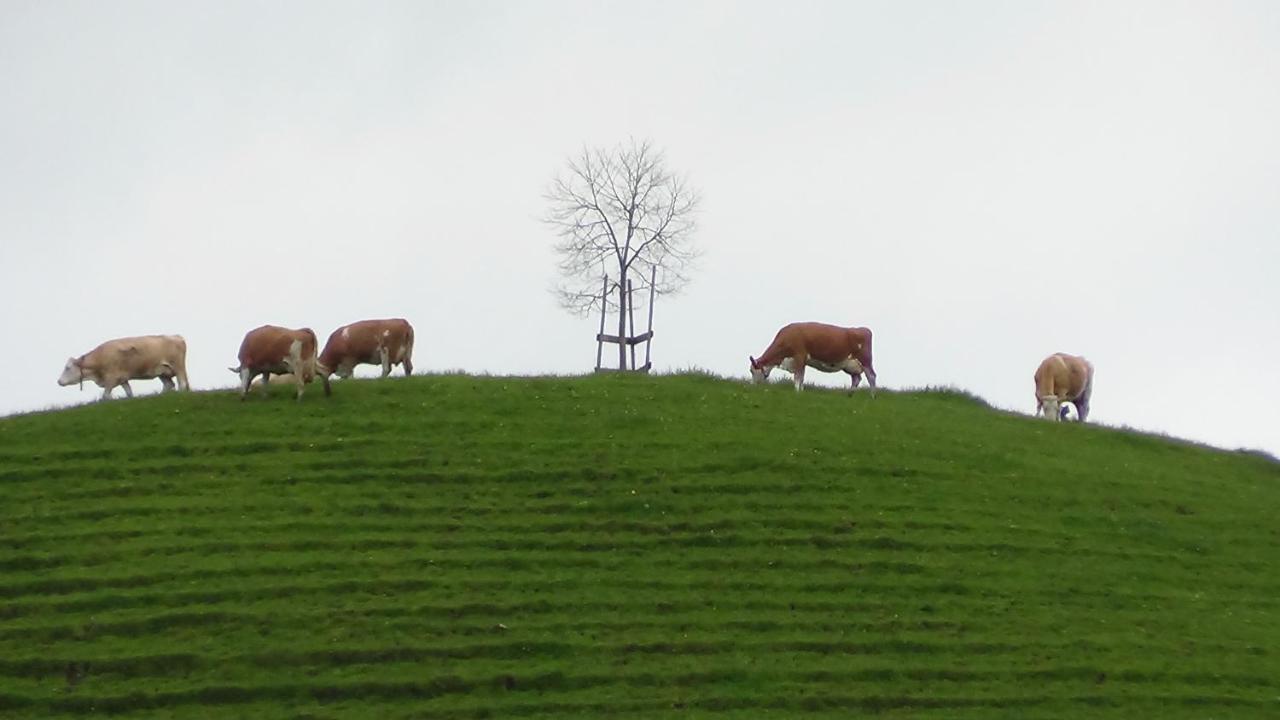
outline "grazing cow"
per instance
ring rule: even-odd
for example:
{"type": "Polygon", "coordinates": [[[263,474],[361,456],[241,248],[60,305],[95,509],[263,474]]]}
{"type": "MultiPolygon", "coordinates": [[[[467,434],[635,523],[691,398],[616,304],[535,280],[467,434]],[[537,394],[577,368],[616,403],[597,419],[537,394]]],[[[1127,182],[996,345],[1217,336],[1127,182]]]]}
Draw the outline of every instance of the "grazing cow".
{"type": "Polygon", "coordinates": [[[359,321],[339,328],[331,334],[319,358],[320,372],[325,375],[333,372],[343,379],[351,377],[357,364],[381,365],[383,378],[390,374],[394,365],[401,364],[406,377],[412,373],[412,357],[414,334],[412,326],[405,319],[384,319],[359,321]]]}
{"type": "Polygon", "coordinates": [[[1061,403],[1069,402],[1075,405],[1079,422],[1084,422],[1088,417],[1094,368],[1085,358],[1064,353],[1055,353],[1041,362],[1034,375],[1037,403],[1036,414],[1057,422],[1066,417],[1068,410],[1061,403]]]}
{"type": "Polygon", "coordinates": [[[240,377],[241,400],[246,398],[251,381],[255,375],[262,375],[265,395],[270,374],[291,374],[297,389],[296,399],[301,400],[306,382],[312,381],[318,375],[323,382],[325,394],[330,396],[331,390],[327,374],[318,373],[316,355],[318,341],[311,328],[292,329],[267,325],[250,330],[245,336],[238,352],[239,367],[229,369],[240,377]]]}
{"type": "Polygon", "coordinates": [[[104,389],[102,399],[109,399],[114,387],[123,387],[128,398],[134,396],[129,381],[136,379],[160,379],[166,392],[174,389],[174,377],[180,390],[189,390],[185,361],[187,348],[183,337],[176,335],[153,335],[108,340],[80,358],[69,358],[58,381],[59,385],[83,384],[86,379],[95,382],[104,389]]]}
{"type": "Polygon", "coordinates": [[[866,375],[873,396],[876,388],[876,374],[872,366],[872,331],[864,327],[849,328],[813,322],[787,324],[778,332],[773,341],[759,358],[749,357],[753,380],[758,383],[764,381],[775,366],[792,373],[796,390],[801,391],[806,366],[825,372],[847,372],[852,378],[851,391],[858,386],[862,373],[866,375]]]}

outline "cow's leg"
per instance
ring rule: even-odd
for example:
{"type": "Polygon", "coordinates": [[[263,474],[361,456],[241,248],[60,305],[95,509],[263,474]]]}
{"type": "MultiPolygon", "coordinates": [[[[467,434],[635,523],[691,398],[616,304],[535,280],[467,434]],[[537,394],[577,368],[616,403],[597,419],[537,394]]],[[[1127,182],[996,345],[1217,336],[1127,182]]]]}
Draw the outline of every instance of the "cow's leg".
{"type": "Polygon", "coordinates": [[[853,371],[846,370],[847,374],[851,377],[851,381],[850,394],[852,395],[860,383],[861,377],[861,373],[853,371]]]}
{"type": "Polygon", "coordinates": [[[798,354],[792,358],[793,368],[793,379],[796,392],[802,391],[806,365],[807,359],[807,355],[802,354],[798,354]]]}
{"type": "Polygon", "coordinates": [[[264,397],[269,397],[270,393],[269,391],[270,371],[266,371],[261,374],[262,380],[261,385],[264,397]]]}
{"type": "Polygon", "coordinates": [[[1077,413],[1079,422],[1085,422],[1088,415],[1091,396],[1092,384],[1092,374],[1087,379],[1081,392],[1076,400],[1077,413]]]}
{"type": "Polygon", "coordinates": [[[1041,407],[1046,418],[1056,422],[1060,420],[1060,402],[1056,396],[1046,396],[1041,399],[1041,407]]]}
{"type": "Polygon", "coordinates": [[[390,375],[392,369],[391,354],[387,347],[384,346],[379,348],[379,352],[382,369],[382,373],[381,377],[385,378],[390,375]]]}
{"type": "Polygon", "coordinates": [[[294,373],[294,378],[297,389],[296,400],[300,401],[302,398],[305,386],[302,373],[298,371],[294,373]]]}
{"type": "Polygon", "coordinates": [[[866,375],[871,394],[874,398],[877,386],[876,381],[876,373],[870,364],[864,364],[863,368],[866,375]]]}
{"type": "Polygon", "coordinates": [[[184,391],[190,391],[189,381],[185,369],[180,369],[177,374],[178,389],[184,391]]]}
{"type": "Polygon", "coordinates": [[[131,387],[127,379],[119,384],[125,391],[127,397],[132,399],[133,393],[131,387]]]}
{"type": "Polygon", "coordinates": [[[108,384],[103,386],[104,387],[103,394],[101,398],[103,400],[107,400],[111,399],[111,393],[114,387],[113,385],[108,384]]]}
{"type": "Polygon", "coordinates": [[[175,388],[173,377],[168,375],[158,376],[162,383],[162,392],[166,393],[174,390],[175,388]]]}
{"type": "Polygon", "coordinates": [[[1075,402],[1077,410],[1077,421],[1082,423],[1085,422],[1089,413],[1089,400],[1085,397],[1080,397],[1075,402]]]}
{"type": "Polygon", "coordinates": [[[412,363],[410,355],[406,353],[401,363],[404,371],[404,375],[408,376],[412,374],[412,363]]]}

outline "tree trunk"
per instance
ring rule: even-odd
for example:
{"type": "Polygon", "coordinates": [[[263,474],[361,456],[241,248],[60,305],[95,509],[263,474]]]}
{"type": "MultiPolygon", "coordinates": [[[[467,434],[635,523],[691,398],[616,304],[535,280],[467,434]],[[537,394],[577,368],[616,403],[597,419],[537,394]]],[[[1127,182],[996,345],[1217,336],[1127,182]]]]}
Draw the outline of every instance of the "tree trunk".
{"type": "Polygon", "coordinates": [[[626,336],[627,298],[625,290],[627,279],[625,270],[621,275],[618,283],[619,295],[618,336],[620,340],[618,347],[619,349],[619,370],[624,372],[627,368],[626,361],[626,336]]]}
{"type": "MultiPolygon", "coordinates": [[[[630,336],[634,337],[636,333],[634,311],[634,296],[632,282],[628,279],[627,284],[628,312],[628,323],[630,336]]],[[[636,349],[634,344],[629,344],[630,364],[630,368],[633,372],[637,369],[636,360],[636,349]]]]}

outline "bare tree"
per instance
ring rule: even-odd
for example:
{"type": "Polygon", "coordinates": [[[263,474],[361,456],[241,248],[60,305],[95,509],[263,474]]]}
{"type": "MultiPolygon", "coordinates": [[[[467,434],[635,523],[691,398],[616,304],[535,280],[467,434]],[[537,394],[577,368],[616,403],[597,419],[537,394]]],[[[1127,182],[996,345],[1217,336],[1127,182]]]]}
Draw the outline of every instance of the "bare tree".
{"type": "MultiPolygon", "coordinates": [[[[550,208],[544,220],[556,230],[561,280],[555,289],[562,308],[580,315],[596,309],[618,311],[618,337],[626,337],[627,282],[633,275],[636,288],[649,289],[651,272],[656,295],[676,293],[689,282],[689,273],[698,254],[692,240],[699,197],[683,178],[666,170],[663,154],[647,142],[631,142],[611,148],[584,148],[580,154],[568,161],[566,169],[556,177],[545,196],[550,208]],[[602,288],[602,275],[608,276],[612,282],[602,288]]],[[[619,344],[619,369],[625,368],[625,345],[619,344]]]]}

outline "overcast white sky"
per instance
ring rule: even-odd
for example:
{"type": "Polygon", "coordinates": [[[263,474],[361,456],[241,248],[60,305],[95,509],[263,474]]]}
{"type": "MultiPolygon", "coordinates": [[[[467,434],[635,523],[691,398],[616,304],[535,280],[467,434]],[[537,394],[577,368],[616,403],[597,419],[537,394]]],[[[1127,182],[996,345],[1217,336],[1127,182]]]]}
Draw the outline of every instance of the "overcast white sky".
{"type": "Polygon", "coordinates": [[[111,337],[155,333],[185,334],[194,387],[226,386],[242,333],[262,323],[313,327],[322,339],[336,326],[367,317],[404,316],[417,326],[416,367],[507,373],[583,373],[594,363],[596,322],[558,311],[543,192],[566,158],[583,147],[648,137],[702,191],[701,268],[688,292],[657,303],[654,357],[659,370],[698,367],[739,377],[785,322],[811,320],[873,327],[879,380],[889,388],[952,383],[1001,406],[1031,412],[1035,364],[1057,350],[1087,355],[1095,364],[1094,418],[1225,445],[1280,449],[1280,421],[1273,410],[1280,345],[1280,2],[405,2],[4,2],[0,3],[0,332],[0,414],[88,400],[96,394],[55,385],[64,361],[111,337]]]}

